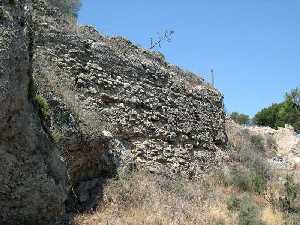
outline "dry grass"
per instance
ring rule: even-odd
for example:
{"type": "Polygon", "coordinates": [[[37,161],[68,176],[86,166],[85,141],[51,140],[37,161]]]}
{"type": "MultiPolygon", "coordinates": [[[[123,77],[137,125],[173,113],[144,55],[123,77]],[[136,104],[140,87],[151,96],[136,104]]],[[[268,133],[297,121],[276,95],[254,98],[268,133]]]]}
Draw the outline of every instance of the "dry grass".
{"type": "Polygon", "coordinates": [[[104,202],[98,209],[96,213],[77,216],[74,220],[74,224],[79,225],[98,225],[102,224],[127,225],[145,224],[148,225],[180,225],[205,224],[209,225],[226,224],[233,224],[237,216],[231,215],[224,204],[226,196],[221,187],[219,190],[213,190],[211,186],[206,182],[181,180],[175,180],[171,181],[164,177],[148,174],[144,172],[137,172],[129,176],[122,176],[118,179],[112,181],[106,186],[104,196],[104,202]]]}
{"type": "Polygon", "coordinates": [[[283,212],[268,198],[268,194],[272,193],[273,198],[277,198],[280,184],[273,182],[268,184],[268,188],[264,194],[260,195],[253,192],[244,192],[233,186],[224,185],[219,182],[219,177],[213,174],[204,178],[200,181],[182,180],[170,180],[164,177],[143,172],[135,172],[130,174],[121,173],[119,177],[110,181],[104,188],[104,198],[96,212],[75,216],[73,223],[75,225],[160,225],[237,225],[241,224],[258,225],[297,225],[299,215],[294,213],[291,214],[283,212]],[[250,199],[250,203],[244,203],[254,206],[257,214],[254,214],[256,220],[251,223],[241,223],[239,209],[229,211],[227,203],[231,196],[235,196],[242,204],[245,199],[250,199]]]}
{"type": "MultiPolygon", "coordinates": [[[[173,180],[160,176],[147,173],[142,171],[130,173],[121,172],[117,178],[110,181],[104,188],[104,198],[95,213],[78,215],[74,218],[73,225],[193,225],[300,225],[300,214],[296,212],[283,212],[278,204],[280,197],[284,195],[284,186],[282,175],[273,172],[271,177],[266,172],[268,165],[264,163],[265,159],[263,154],[257,154],[257,150],[246,135],[235,129],[229,136],[230,143],[233,149],[234,155],[241,155],[237,158],[232,157],[231,165],[219,171],[215,171],[209,175],[204,176],[199,180],[189,180],[181,179],[173,180]],[[244,190],[234,182],[232,170],[234,168],[254,171],[258,174],[265,175],[265,185],[261,192],[249,189],[244,190]]],[[[240,176],[248,176],[248,173],[241,173],[240,176]]]]}
{"type": "Polygon", "coordinates": [[[285,222],[284,215],[283,213],[278,211],[279,210],[275,210],[270,207],[267,207],[262,210],[261,220],[262,219],[266,225],[283,225],[285,222]]]}

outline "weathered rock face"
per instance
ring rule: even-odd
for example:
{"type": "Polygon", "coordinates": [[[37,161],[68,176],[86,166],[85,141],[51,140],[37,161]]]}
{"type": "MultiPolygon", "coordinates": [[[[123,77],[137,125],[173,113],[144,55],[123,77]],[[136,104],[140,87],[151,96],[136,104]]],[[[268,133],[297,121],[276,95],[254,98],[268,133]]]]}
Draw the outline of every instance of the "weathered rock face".
{"type": "MultiPolygon", "coordinates": [[[[253,135],[258,135],[262,138],[262,142],[264,146],[268,146],[268,144],[272,139],[276,147],[275,151],[276,155],[272,158],[271,165],[278,167],[289,167],[293,168],[295,167],[299,167],[300,163],[300,139],[297,137],[293,127],[287,126],[284,128],[279,128],[276,130],[269,127],[260,127],[255,126],[247,128],[249,133],[253,135]]],[[[300,173],[299,168],[295,172],[297,175],[297,179],[300,179],[300,173]]],[[[265,148],[270,151],[270,148],[265,148]]]]}
{"type": "Polygon", "coordinates": [[[30,2],[1,0],[0,13],[0,225],[39,225],[48,224],[64,213],[64,202],[66,198],[65,181],[66,178],[64,165],[60,159],[57,151],[42,128],[41,123],[32,102],[28,96],[28,89],[30,85],[31,75],[31,67],[30,56],[31,54],[29,29],[26,24],[25,19],[30,17],[24,7],[30,7],[30,2]]]}
{"type": "Polygon", "coordinates": [[[32,224],[47,224],[63,214],[66,190],[64,166],[53,143],[56,142],[66,161],[71,185],[76,194],[76,200],[87,207],[101,185],[103,176],[112,175],[118,167],[143,168],[156,173],[172,176],[179,175],[190,177],[198,176],[217,163],[216,157],[226,144],[225,123],[223,107],[223,96],[200,78],[166,62],[161,54],[152,52],[138,47],[123,38],[106,38],[91,27],[85,26],[79,28],[70,23],[67,16],[61,14],[57,8],[50,6],[47,0],[7,0],[1,1],[0,16],[0,49],[1,53],[0,76],[0,129],[0,170],[0,224],[32,224]],[[49,113],[44,101],[39,117],[37,111],[37,97],[46,99],[50,107],[49,113]]]}
{"type": "Polygon", "coordinates": [[[34,20],[37,25],[37,30],[35,36],[35,52],[33,60],[33,76],[37,86],[38,94],[46,98],[51,108],[51,119],[46,122],[49,130],[55,137],[59,137],[59,144],[65,152],[71,178],[73,182],[85,181],[109,173],[120,165],[125,165],[140,168],[145,168],[156,173],[191,177],[199,175],[216,163],[216,155],[226,145],[225,123],[223,107],[223,97],[218,91],[207,84],[200,78],[173,65],[168,64],[161,55],[138,47],[123,38],[107,38],[100,34],[93,27],[83,26],[72,31],[69,25],[58,12],[39,2],[39,9],[34,20]]]}
{"type": "Polygon", "coordinates": [[[297,137],[293,127],[285,125],[285,128],[279,128],[276,130],[269,127],[251,126],[242,126],[236,123],[232,120],[229,117],[226,121],[226,132],[227,130],[229,149],[234,150],[228,152],[227,158],[228,162],[234,160],[230,154],[241,150],[241,146],[245,147],[246,150],[251,151],[263,158],[268,164],[269,169],[275,169],[273,170],[278,171],[294,174],[295,181],[298,182],[300,181],[300,139],[297,137]],[[251,145],[253,147],[246,147],[251,145]]]}

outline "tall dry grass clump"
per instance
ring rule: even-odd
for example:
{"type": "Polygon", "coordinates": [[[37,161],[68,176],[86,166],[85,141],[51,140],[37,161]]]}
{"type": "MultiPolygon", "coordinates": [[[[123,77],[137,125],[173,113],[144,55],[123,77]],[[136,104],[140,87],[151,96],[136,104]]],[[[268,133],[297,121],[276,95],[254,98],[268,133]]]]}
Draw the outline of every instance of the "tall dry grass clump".
{"type": "Polygon", "coordinates": [[[284,181],[284,176],[279,176],[271,170],[258,137],[253,137],[246,132],[235,127],[228,131],[230,149],[229,154],[230,161],[221,169],[213,171],[197,180],[189,180],[178,178],[173,180],[162,176],[152,174],[142,171],[125,172],[120,171],[116,177],[108,182],[104,188],[103,198],[95,212],[78,215],[73,220],[73,225],[201,225],[300,225],[300,210],[294,206],[292,210],[282,207],[282,203],[287,203],[289,199],[294,199],[290,187],[296,187],[290,180],[284,181]]]}
{"type": "Polygon", "coordinates": [[[175,180],[170,180],[168,178],[143,172],[136,172],[129,174],[119,173],[118,177],[108,183],[104,191],[104,198],[96,213],[77,216],[74,220],[74,225],[98,225],[102,224],[125,225],[135,225],[139,224],[152,225],[183,225],[202,224],[213,225],[226,224],[231,225],[235,224],[236,216],[230,214],[226,207],[222,198],[226,197],[224,193],[220,190],[214,190],[209,182],[203,181],[190,181],[181,179],[175,180]]]}

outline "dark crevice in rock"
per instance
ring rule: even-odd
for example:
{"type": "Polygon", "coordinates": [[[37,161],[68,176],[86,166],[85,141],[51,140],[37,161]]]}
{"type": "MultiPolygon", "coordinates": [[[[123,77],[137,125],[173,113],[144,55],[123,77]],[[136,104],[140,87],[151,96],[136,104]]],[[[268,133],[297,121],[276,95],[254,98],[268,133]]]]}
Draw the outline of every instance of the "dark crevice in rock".
{"type": "Polygon", "coordinates": [[[77,183],[72,187],[70,193],[69,191],[68,197],[66,203],[66,213],[72,214],[73,213],[81,213],[94,211],[99,205],[102,202],[103,198],[103,190],[105,183],[106,185],[107,180],[112,178],[112,176],[104,176],[102,177],[98,177],[92,178],[85,180],[83,180],[77,183]]]}
{"type": "Polygon", "coordinates": [[[33,98],[35,93],[34,86],[34,82],[32,74],[33,70],[33,58],[34,52],[33,48],[34,42],[34,36],[32,28],[30,28],[30,24],[27,23],[27,27],[29,28],[28,37],[28,49],[29,61],[29,65],[28,69],[27,74],[29,78],[28,96],[31,101],[33,101],[32,97],[33,98]]]}

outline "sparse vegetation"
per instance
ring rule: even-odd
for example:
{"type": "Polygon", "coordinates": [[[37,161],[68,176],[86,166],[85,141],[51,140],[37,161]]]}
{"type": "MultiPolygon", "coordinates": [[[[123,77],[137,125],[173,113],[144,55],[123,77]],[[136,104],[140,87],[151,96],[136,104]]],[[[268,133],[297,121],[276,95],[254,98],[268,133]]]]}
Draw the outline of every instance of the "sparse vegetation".
{"type": "Polygon", "coordinates": [[[233,120],[237,123],[241,125],[249,125],[251,122],[251,120],[249,116],[248,115],[236,112],[234,112],[230,114],[230,118],[233,120]]]}
{"type": "Polygon", "coordinates": [[[255,170],[250,171],[245,169],[240,169],[238,170],[233,170],[231,176],[231,184],[237,187],[239,190],[249,192],[255,192],[259,194],[262,194],[265,189],[266,183],[266,182],[265,178],[261,175],[256,173],[255,170]]]}
{"type": "Polygon", "coordinates": [[[75,17],[77,17],[81,4],[80,0],[49,0],[50,3],[55,6],[59,8],[63,13],[67,15],[67,14],[71,14],[75,17]]]}
{"type": "MultiPolygon", "coordinates": [[[[299,165],[291,163],[280,154],[277,159],[267,158],[267,153],[276,148],[273,137],[278,135],[271,129],[269,139],[242,129],[228,130],[229,145],[224,132],[223,95],[195,75],[168,64],[161,53],[137,48],[130,41],[120,38],[107,39],[88,26],[82,26],[77,34],[68,28],[80,29],[76,24],[81,0],[57,0],[37,1],[6,0],[0,10],[0,17],[3,33],[1,44],[3,83],[1,87],[1,100],[5,105],[2,115],[4,133],[1,137],[1,166],[3,170],[0,193],[3,194],[0,217],[10,222],[0,224],[13,224],[12,220],[16,217],[17,223],[30,224],[56,224],[56,217],[65,212],[74,217],[72,223],[76,225],[266,225],[300,225],[299,189],[293,176],[273,171],[276,166],[288,170],[299,165]],[[65,202],[69,185],[74,198],[84,208],[93,209],[94,200],[99,202],[95,210],[77,215],[77,207],[70,209],[65,202]],[[172,172],[189,176],[201,176],[188,179],[178,177],[172,178],[135,169],[142,164],[162,174],[172,172]],[[137,161],[130,170],[121,170],[110,180],[105,179],[114,175],[118,165],[137,161]],[[49,138],[55,143],[64,142],[61,146],[56,146],[60,152],[53,148],[49,138]],[[33,106],[39,112],[40,120],[34,111],[33,106]],[[37,82],[38,92],[33,81],[33,77],[37,82]],[[223,165],[214,170],[215,165],[223,165]],[[48,2],[57,8],[49,7],[48,2]]],[[[299,90],[295,89],[285,97],[284,102],[270,106],[257,114],[253,120],[256,124],[275,128],[290,124],[300,131],[299,90]]],[[[155,39],[151,38],[150,49],[161,47],[162,43],[171,41],[174,31],[165,31],[155,39]]],[[[253,124],[249,116],[234,111],[229,117],[241,126],[253,124]]],[[[219,23],[212,27],[218,29],[219,23]]]]}
{"type": "Polygon", "coordinates": [[[92,225],[104,224],[125,225],[133,224],[162,225],[179,224],[232,225],[299,225],[300,212],[296,205],[297,197],[297,189],[292,177],[287,175],[284,183],[279,182],[283,175],[272,173],[269,165],[266,161],[266,156],[261,148],[265,148],[270,145],[263,146],[261,137],[251,135],[243,130],[228,130],[229,141],[231,148],[230,156],[234,161],[233,165],[215,171],[199,180],[186,180],[182,179],[172,180],[164,177],[143,172],[121,173],[104,188],[104,201],[98,208],[96,213],[79,215],[73,221],[75,225],[87,224],[92,225]]]}
{"type": "Polygon", "coordinates": [[[259,216],[259,209],[258,207],[253,201],[250,197],[247,196],[242,199],[238,215],[239,217],[239,225],[262,225],[264,224],[261,220],[259,216]]]}
{"type": "Polygon", "coordinates": [[[157,47],[161,47],[162,42],[166,41],[167,42],[171,42],[172,38],[173,34],[174,36],[175,31],[172,30],[168,31],[170,30],[166,30],[162,33],[157,33],[158,37],[156,39],[150,38],[150,49],[153,49],[157,47]]]}
{"type": "Polygon", "coordinates": [[[227,206],[228,210],[232,211],[236,211],[239,210],[241,203],[241,199],[239,198],[235,195],[231,195],[227,201],[227,206]]]}
{"type": "Polygon", "coordinates": [[[135,224],[159,224],[163,225],[176,224],[184,224],[188,225],[197,224],[205,224],[209,225],[224,224],[235,224],[236,219],[235,216],[230,216],[228,211],[221,201],[216,197],[217,193],[225,197],[222,191],[212,190],[212,184],[208,184],[208,180],[202,182],[198,181],[178,180],[171,180],[166,177],[155,175],[139,171],[141,172],[125,173],[108,183],[104,191],[104,203],[99,206],[96,214],[86,214],[77,216],[74,220],[74,224],[78,225],[87,224],[91,225],[104,224],[124,225],[135,224]]]}
{"type": "Polygon", "coordinates": [[[78,225],[96,225],[100,224],[117,225],[134,225],[132,224],[161,225],[193,225],[197,224],[214,225],[220,224],[227,225],[297,225],[298,214],[292,213],[281,213],[278,208],[273,208],[264,195],[251,192],[241,192],[234,186],[225,186],[220,184],[215,173],[205,177],[198,181],[184,180],[171,180],[165,177],[141,171],[135,171],[133,172],[122,172],[107,184],[104,189],[104,198],[95,213],[90,213],[78,215],[74,218],[73,224],[78,225]]]}
{"type": "Polygon", "coordinates": [[[57,143],[61,140],[62,136],[61,132],[58,130],[57,129],[53,130],[50,134],[50,136],[53,142],[56,143],[57,143]]]}
{"type": "Polygon", "coordinates": [[[237,143],[240,145],[234,149],[232,155],[233,153],[233,158],[242,164],[248,170],[253,172],[251,173],[257,174],[254,176],[259,176],[265,179],[270,179],[271,175],[270,167],[267,162],[264,158],[264,152],[262,152],[262,148],[264,148],[259,144],[258,146],[257,140],[261,140],[260,139],[256,139],[256,136],[254,136],[254,142],[253,140],[253,136],[252,136],[247,132],[243,133],[241,138],[237,143]]]}
{"type": "Polygon", "coordinates": [[[266,182],[267,182],[265,178],[262,175],[258,174],[254,171],[252,171],[251,174],[251,185],[252,191],[253,191],[259,194],[263,194],[263,193],[265,190],[266,186],[266,182]]]}
{"type": "Polygon", "coordinates": [[[262,136],[258,135],[253,135],[249,138],[251,138],[251,141],[256,149],[261,151],[262,150],[264,149],[264,143],[263,143],[264,141],[262,136]]]}
{"type": "Polygon", "coordinates": [[[285,179],[284,188],[284,196],[280,197],[279,201],[281,208],[285,211],[290,211],[294,209],[294,204],[298,194],[298,188],[295,183],[293,175],[286,175],[285,179]]]}
{"type": "Polygon", "coordinates": [[[39,109],[39,114],[41,118],[41,119],[46,120],[48,118],[49,114],[49,107],[48,103],[46,99],[40,95],[38,95],[34,97],[35,102],[37,105],[39,109]]]}

